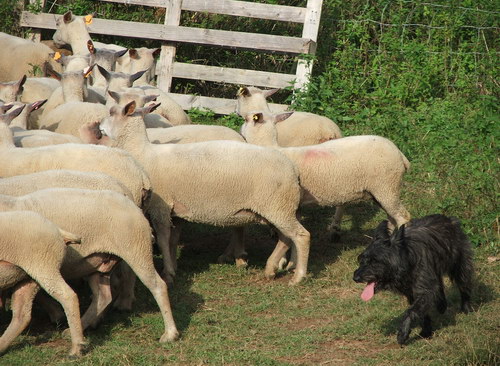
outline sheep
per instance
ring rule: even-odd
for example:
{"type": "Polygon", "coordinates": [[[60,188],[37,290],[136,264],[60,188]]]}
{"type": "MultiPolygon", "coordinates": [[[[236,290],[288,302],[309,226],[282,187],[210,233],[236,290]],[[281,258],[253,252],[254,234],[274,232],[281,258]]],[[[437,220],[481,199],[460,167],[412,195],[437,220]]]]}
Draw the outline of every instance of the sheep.
{"type": "MultiPolygon", "coordinates": [[[[142,89],[134,88],[129,88],[127,92],[115,92],[111,90],[108,90],[108,95],[112,98],[108,98],[106,104],[109,108],[116,104],[123,106],[127,104],[132,101],[135,101],[138,107],[143,107],[147,103],[154,101],[159,95],[146,95],[142,89]]],[[[147,114],[144,118],[145,123],[147,128],[163,128],[172,127],[168,120],[158,114],[147,114]]]]}
{"type": "Polygon", "coordinates": [[[13,143],[12,134],[6,123],[2,123],[5,115],[0,115],[0,162],[0,177],[11,177],[17,175],[26,174],[55,169],[65,169],[83,171],[95,171],[107,174],[117,179],[126,186],[131,193],[135,204],[140,207],[147,203],[150,194],[151,184],[148,176],[138,162],[125,151],[105,147],[79,144],[64,144],[33,148],[16,148],[13,143]]]}
{"type": "Polygon", "coordinates": [[[84,123],[90,121],[99,121],[109,115],[108,108],[102,104],[98,103],[83,102],[86,90],[84,80],[90,73],[93,66],[83,71],[67,73],[62,74],[62,91],[64,103],[60,100],[60,94],[56,94],[57,91],[51,96],[39,121],[39,128],[56,132],[79,136],[78,129],[84,123]]]}
{"type": "Polygon", "coordinates": [[[151,292],[160,308],[165,328],[159,342],[174,341],[178,336],[169,301],[167,286],[155,270],[153,262],[151,227],[140,209],[130,200],[117,192],[105,190],[100,191],[68,188],[53,188],[39,191],[19,197],[0,195],[0,211],[29,210],[35,211],[65,230],[78,233],[82,239],[81,245],[69,247],[61,268],[62,276],[68,280],[88,276],[89,284],[93,293],[92,302],[81,320],[83,329],[96,325],[111,300],[109,281],[109,273],[120,258],[128,264],[143,283],[151,292]]]}
{"type": "MultiPolygon", "coordinates": [[[[169,252],[170,226],[166,221],[172,215],[189,221],[221,226],[239,226],[249,223],[263,221],[272,224],[278,231],[283,245],[294,245],[298,254],[297,269],[289,284],[295,284],[301,281],[306,274],[310,235],[298,221],[295,215],[300,196],[296,167],[282,154],[273,150],[234,141],[213,141],[179,145],[175,144],[154,145],[148,141],[142,116],[154,109],[155,105],[136,110],[136,102],[131,102],[124,107],[116,106],[111,108],[110,117],[103,122],[102,127],[108,136],[115,140],[115,145],[128,151],[141,162],[150,176],[154,192],[148,212],[157,236],[157,241],[164,257],[164,275],[170,282],[175,275],[175,254],[176,242],[171,243],[169,252]]],[[[265,270],[266,278],[273,278],[280,258],[279,253],[269,258],[265,270]]]]}
{"type": "Polygon", "coordinates": [[[57,169],[59,170],[49,170],[28,174],[18,175],[10,177],[3,177],[0,181],[0,193],[5,195],[14,196],[20,196],[49,188],[76,188],[96,190],[111,190],[120,193],[126,197],[133,201],[133,196],[129,189],[122,183],[116,179],[106,174],[98,172],[85,172],[73,170],[57,169]]]}
{"type": "MultiPolygon", "coordinates": [[[[70,10],[61,17],[56,20],[56,31],[53,36],[53,40],[56,46],[61,47],[67,44],[71,46],[74,55],[85,55],[89,54],[87,43],[91,39],[86,26],[91,23],[94,17],[90,14],[83,17],[79,16],[74,16],[70,10]]],[[[126,48],[119,46],[110,44],[106,44],[98,42],[94,42],[94,45],[99,48],[105,48],[120,51],[126,48]]]]}
{"type": "Polygon", "coordinates": [[[43,68],[45,63],[51,64],[56,70],[60,71],[61,67],[53,59],[53,51],[46,45],[10,35],[0,31],[0,82],[4,82],[14,80],[18,80],[25,75],[32,75],[36,68],[43,68]]]}
{"type": "MultiPolygon", "coordinates": [[[[301,205],[313,203],[323,206],[341,205],[369,198],[373,199],[385,210],[392,225],[398,227],[410,221],[410,215],[404,207],[400,200],[400,191],[403,174],[410,168],[410,163],[400,150],[389,140],[379,136],[353,136],[329,141],[317,145],[298,147],[279,147],[277,140],[277,125],[289,117],[293,112],[284,113],[273,115],[268,112],[257,112],[245,114],[245,123],[242,128],[242,134],[248,143],[268,147],[283,153],[295,164],[299,172],[300,184],[303,190],[301,205]]],[[[339,226],[340,222],[333,223],[339,226]]]]}
{"type": "Polygon", "coordinates": [[[147,70],[139,71],[133,74],[128,74],[126,73],[109,71],[100,65],[97,65],[99,70],[101,74],[107,81],[107,85],[104,89],[103,93],[104,95],[109,91],[121,91],[132,86],[133,82],[142,76],[147,70]]]}
{"type": "Polygon", "coordinates": [[[23,91],[23,86],[27,79],[26,75],[23,75],[18,81],[14,81],[4,82],[0,83],[0,99],[4,102],[13,102],[18,100],[23,91]]]}
{"type": "MultiPolygon", "coordinates": [[[[325,117],[310,113],[304,112],[296,112],[283,123],[277,125],[277,131],[278,145],[286,147],[296,146],[315,145],[327,141],[343,137],[338,126],[331,120],[325,117]]],[[[264,91],[255,87],[242,87],[237,94],[237,113],[242,117],[253,111],[260,111],[271,112],[265,99],[280,89],[275,89],[264,91]]]]}
{"type": "MultiPolygon", "coordinates": [[[[90,64],[98,64],[105,69],[113,71],[115,70],[115,66],[117,59],[124,55],[128,50],[117,51],[106,49],[96,49],[93,43],[90,39],[87,43],[88,49],[90,53],[90,64]]],[[[105,89],[107,85],[107,81],[98,69],[94,74],[92,85],[94,88],[101,89],[105,89]]]]}
{"type": "MultiPolygon", "coordinates": [[[[154,79],[156,70],[155,63],[155,58],[159,56],[162,48],[150,48],[142,47],[137,49],[133,48],[128,51],[128,53],[130,62],[127,68],[122,62],[121,67],[122,67],[121,72],[127,72],[131,74],[141,70],[148,70],[141,77],[134,82],[134,86],[147,85],[154,79]]],[[[128,59],[122,56],[121,60],[126,60],[128,59]]]]}
{"type": "Polygon", "coordinates": [[[34,298],[40,287],[62,304],[65,311],[70,331],[72,344],[70,356],[80,356],[85,343],[80,316],[78,297],[66,283],[63,278],[60,271],[66,252],[66,244],[75,244],[80,243],[80,238],[75,235],[62,230],[53,223],[34,211],[16,211],[0,212],[0,274],[0,290],[13,288],[11,307],[13,315],[10,323],[0,339],[0,353],[4,353],[13,340],[26,328],[31,319],[31,311],[34,298]]]}
{"type": "Polygon", "coordinates": [[[18,102],[10,103],[11,106],[23,106],[24,108],[21,113],[8,124],[13,134],[14,144],[18,147],[36,147],[68,143],[81,143],[80,138],[70,135],[57,133],[46,130],[27,130],[28,120],[33,111],[37,110],[42,106],[45,101],[39,101],[34,103],[26,104],[18,102]]]}
{"type": "Polygon", "coordinates": [[[142,85],[134,88],[135,89],[139,88],[143,90],[146,95],[157,95],[156,101],[161,104],[158,109],[152,112],[155,114],[158,114],[162,116],[167,119],[170,124],[175,126],[180,125],[191,124],[192,122],[189,116],[177,102],[172,99],[169,95],[160,89],[149,85],[142,85]]]}

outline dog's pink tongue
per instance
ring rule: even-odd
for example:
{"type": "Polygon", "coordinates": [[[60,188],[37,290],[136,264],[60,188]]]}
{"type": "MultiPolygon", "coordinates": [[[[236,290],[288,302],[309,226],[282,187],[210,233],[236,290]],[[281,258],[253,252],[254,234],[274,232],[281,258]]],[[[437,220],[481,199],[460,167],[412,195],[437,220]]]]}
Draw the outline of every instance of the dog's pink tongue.
{"type": "Polygon", "coordinates": [[[374,295],[375,282],[371,282],[373,283],[370,283],[366,286],[361,295],[361,299],[365,301],[369,301],[374,295]]]}

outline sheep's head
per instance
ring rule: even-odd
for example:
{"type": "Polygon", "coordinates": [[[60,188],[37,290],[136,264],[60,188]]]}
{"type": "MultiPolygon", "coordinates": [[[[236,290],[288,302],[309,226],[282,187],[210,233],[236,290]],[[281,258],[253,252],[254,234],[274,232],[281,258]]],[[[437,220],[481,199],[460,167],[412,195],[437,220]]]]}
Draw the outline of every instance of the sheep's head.
{"type": "MultiPolygon", "coordinates": [[[[160,104],[160,103],[153,104],[142,108],[138,108],[136,101],[132,101],[123,106],[116,105],[110,108],[110,116],[104,119],[101,123],[101,130],[109,137],[116,140],[120,134],[120,133],[128,124],[132,117],[135,121],[136,117],[142,121],[140,126],[145,129],[143,118],[143,116],[154,111],[160,104]]],[[[134,126],[134,123],[130,124],[134,126]]]]}
{"type": "Polygon", "coordinates": [[[287,119],[294,112],[285,112],[277,114],[273,114],[265,111],[259,111],[257,112],[252,112],[248,113],[244,116],[245,122],[241,128],[241,133],[247,142],[258,145],[271,146],[277,146],[277,133],[275,124],[287,119]]]}
{"type": "Polygon", "coordinates": [[[237,113],[241,116],[245,115],[251,111],[258,111],[262,110],[265,111],[270,112],[266,99],[278,91],[279,89],[262,90],[258,88],[254,87],[241,87],[237,93],[237,113]]]}
{"type": "Polygon", "coordinates": [[[75,39],[76,37],[81,38],[88,35],[87,25],[91,24],[93,16],[89,15],[82,17],[74,16],[72,12],[68,10],[63,16],[56,20],[57,29],[53,36],[53,40],[58,47],[60,47],[66,44],[71,44],[72,39],[75,39]]]}

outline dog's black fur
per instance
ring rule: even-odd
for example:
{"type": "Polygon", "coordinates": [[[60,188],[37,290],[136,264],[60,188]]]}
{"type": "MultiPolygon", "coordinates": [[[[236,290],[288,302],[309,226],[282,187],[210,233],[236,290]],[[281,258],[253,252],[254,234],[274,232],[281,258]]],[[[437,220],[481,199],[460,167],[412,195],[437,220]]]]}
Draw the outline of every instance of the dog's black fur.
{"type": "Polygon", "coordinates": [[[444,292],[443,275],[448,274],[451,280],[458,286],[461,296],[461,310],[466,313],[472,310],[470,303],[472,275],[473,271],[471,246],[457,219],[437,214],[412,220],[406,225],[402,226],[390,236],[388,232],[387,221],[383,221],[376,230],[374,239],[362,254],[358,258],[360,266],[354,273],[353,280],[360,283],[370,283],[375,282],[375,292],[386,289],[405,295],[410,305],[404,314],[402,323],[397,336],[397,341],[401,345],[407,341],[414,321],[419,320],[422,326],[421,337],[432,337],[431,319],[428,313],[434,305],[441,314],[447,309],[447,303],[444,292]]]}

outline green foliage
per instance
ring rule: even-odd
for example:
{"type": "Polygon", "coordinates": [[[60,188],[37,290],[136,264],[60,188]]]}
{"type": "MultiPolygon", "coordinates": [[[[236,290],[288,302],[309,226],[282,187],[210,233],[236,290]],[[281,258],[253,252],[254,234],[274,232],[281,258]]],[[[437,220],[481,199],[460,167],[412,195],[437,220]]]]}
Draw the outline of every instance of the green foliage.
{"type": "Polygon", "coordinates": [[[14,35],[22,35],[22,30],[19,25],[20,9],[18,0],[2,0],[0,3],[0,32],[3,32],[14,35]]]}

